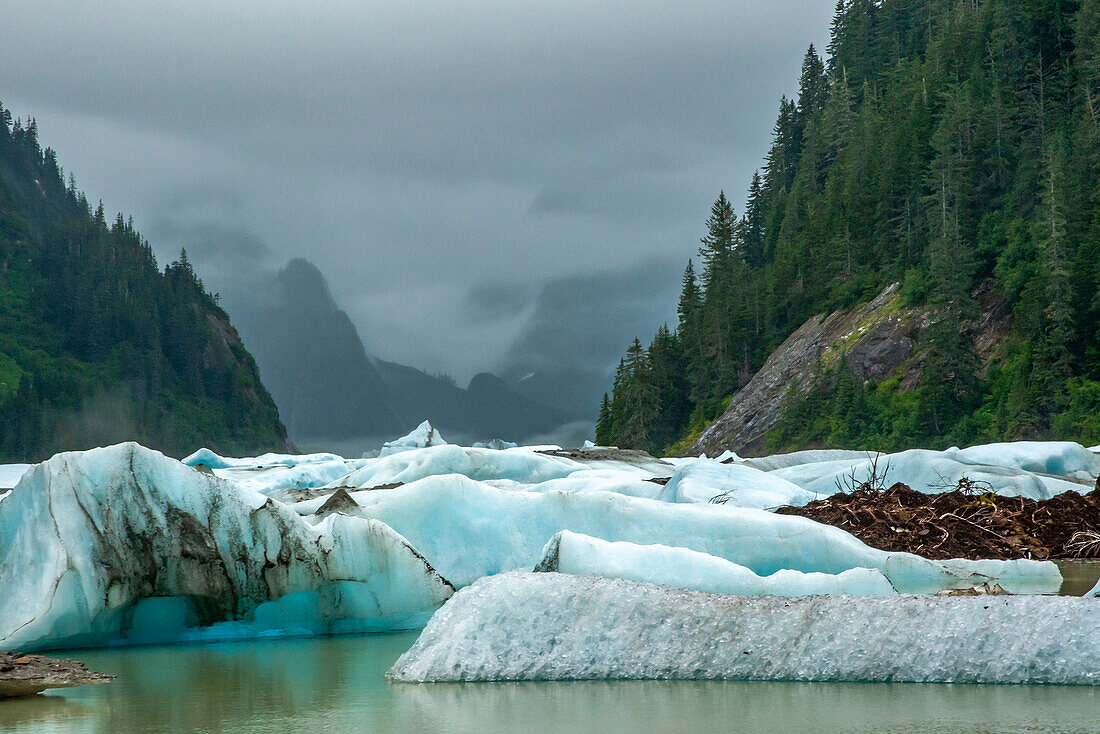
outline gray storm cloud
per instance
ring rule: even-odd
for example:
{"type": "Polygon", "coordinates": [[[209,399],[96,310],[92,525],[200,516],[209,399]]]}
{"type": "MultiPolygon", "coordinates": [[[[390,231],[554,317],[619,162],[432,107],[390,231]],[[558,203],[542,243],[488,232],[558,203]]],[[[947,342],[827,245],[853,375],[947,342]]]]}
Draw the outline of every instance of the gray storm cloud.
{"type": "MultiPolygon", "coordinates": [[[[102,198],[108,210],[131,212],[163,260],[187,242],[207,242],[208,252],[196,253],[205,280],[227,290],[261,260],[268,271],[299,255],[316,263],[370,345],[390,358],[463,377],[502,361],[533,333],[546,331],[554,317],[533,300],[547,283],[606,274],[611,289],[618,274],[657,258],[681,264],[695,248],[707,209],[719,189],[741,193],[765,150],[781,93],[793,94],[801,57],[810,41],[822,47],[834,4],[823,0],[744,0],[732,2],[451,2],[418,0],[308,3],[273,0],[163,2],[63,0],[7,0],[0,30],[0,98],[19,115],[36,115],[42,135],[93,200],[102,198]]],[[[627,308],[642,335],[669,317],[627,308]]]]}

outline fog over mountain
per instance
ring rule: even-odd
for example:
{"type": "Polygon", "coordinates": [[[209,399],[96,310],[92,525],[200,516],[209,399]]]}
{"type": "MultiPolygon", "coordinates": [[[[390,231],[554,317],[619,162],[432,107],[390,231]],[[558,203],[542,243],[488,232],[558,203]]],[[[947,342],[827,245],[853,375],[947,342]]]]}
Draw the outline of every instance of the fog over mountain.
{"type": "MultiPolygon", "coordinates": [[[[89,1],[15,0],[6,4],[0,62],[7,69],[0,96],[17,115],[32,115],[84,189],[103,197],[107,210],[131,212],[164,263],[186,245],[202,278],[231,304],[296,256],[315,263],[372,355],[455,377],[460,384],[486,370],[517,379],[567,352],[579,374],[607,373],[627,341],[673,317],[674,298],[648,292],[665,310],[631,306],[642,271],[661,260],[681,264],[694,252],[710,202],[725,187],[735,201],[766,149],[781,91],[793,94],[800,58],[811,41],[823,47],[833,3],[805,0],[678,3],[401,2],[300,4],[285,2],[116,3],[109,12],[89,1]]],[[[565,398],[580,405],[595,392],[587,387],[565,398]]]]}

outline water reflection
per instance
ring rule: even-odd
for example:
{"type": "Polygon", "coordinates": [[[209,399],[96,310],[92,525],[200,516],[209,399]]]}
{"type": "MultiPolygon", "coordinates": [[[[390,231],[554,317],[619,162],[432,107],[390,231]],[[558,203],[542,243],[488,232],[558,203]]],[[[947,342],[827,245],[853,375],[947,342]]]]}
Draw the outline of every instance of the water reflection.
{"type": "Polygon", "coordinates": [[[110,685],[72,689],[29,700],[0,702],[0,732],[87,732],[91,733],[193,731],[258,733],[294,730],[420,733],[573,732],[793,731],[926,734],[944,732],[1100,732],[1100,692],[1084,688],[967,686],[652,682],[533,684],[414,685],[384,683],[383,673],[415,639],[415,634],[400,634],[80,652],[90,667],[119,675],[110,685]]]}

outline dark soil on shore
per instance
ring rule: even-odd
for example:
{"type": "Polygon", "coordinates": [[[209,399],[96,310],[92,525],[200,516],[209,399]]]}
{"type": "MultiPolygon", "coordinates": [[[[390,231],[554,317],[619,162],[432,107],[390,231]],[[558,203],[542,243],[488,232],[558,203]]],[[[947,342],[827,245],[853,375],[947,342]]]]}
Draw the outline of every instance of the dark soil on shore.
{"type": "Polygon", "coordinates": [[[1100,490],[1083,495],[1068,492],[1048,500],[1035,500],[969,493],[957,490],[937,495],[923,494],[899,483],[886,490],[863,488],[850,493],[843,493],[799,507],[780,507],[778,514],[802,516],[843,529],[869,545],[883,550],[910,552],[934,559],[966,558],[973,559],[1059,559],[1100,558],[1100,490]]]}

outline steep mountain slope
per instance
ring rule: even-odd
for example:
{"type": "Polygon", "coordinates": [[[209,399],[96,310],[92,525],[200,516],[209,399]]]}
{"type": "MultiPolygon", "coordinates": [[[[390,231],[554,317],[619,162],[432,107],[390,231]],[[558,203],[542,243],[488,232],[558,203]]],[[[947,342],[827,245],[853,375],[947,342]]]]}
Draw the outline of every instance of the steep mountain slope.
{"type": "Polygon", "coordinates": [[[280,413],[290,433],[299,442],[330,438],[342,439],[367,436],[390,437],[401,434],[404,425],[397,418],[389,400],[385,384],[366,354],[357,330],[345,312],[338,308],[320,271],[305,259],[293,259],[279,272],[263,300],[236,309],[241,329],[254,351],[263,379],[280,409],[280,413]]]}
{"type": "Polygon", "coordinates": [[[552,432],[574,418],[568,413],[525,397],[497,376],[487,373],[476,375],[464,390],[446,379],[429,375],[418,369],[394,363],[379,360],[375,363],[387,386],[394,405],[398,406],[398,413],[406,425],[414,425],[418,417],[427,417],[447,436],[466,437],[472,440],[499,438],[520,442],[534,435],[552,432]]]}
{"type": "Polygon", "coordinates": [[[478,375],[463,389],[448,378],[370,356],[348,314],[339,308],[320,269],[301,258],[290,261],[270,282],[266,281],[249,298],[237,298],[235,312],[242,333],[255,354],[262,378],[271,391],[292,438],[299,444],[322,446],[333,443],[364,446],[405,433],[427,418],[449,438],[474,441],[496,438],[519,440],[550,432],[576,419],[575,414],[530,398],[489,372],[478,375]]]}
{"type": "MultiPolygon", "coordinates": [[[[761,174],[752,178],[745,213],[738,217],[724,194],[714,203],[702,243],[700,269],[685,272],[677,329],[629,349],[603,409],[598,434],[600,442],[661,451],[677,435],[674,450],[687,452],[707,424],[733,404],[721,428],[709,429],[695,450],[726,448],[750,438],[735,423],[746,420],[771,426],[763,441],[773,448],[843,445],[889,449],[1055,436],[1094,444],[1100,436],[1100,167],[1100,0],[840,0],[825,61],[810,47],[802,67],[797,100],[782,99],[773,142],[761,174]],[[913,340],[897,347],[923,355],[918,372],[889,372],[904,356],[887,349],[869,356],[883,368],[855,371],[809,358],[785,377],[768,358],[801,328],[849,317],[893,283],[900,283],[898,309],[918,309],[926,323],[913,340]],[[778,410],[774,396],[791,388],[794,399],[778,410]],[[824,379],[802,380],[820,368],[824,379]]],[[[789,365],[793,342],[775,358],[789,365]]]]}
{"type": "Polygon", "coordinates": [[[228,317],[201,285],[185,255],[160,272],[148,243],[120,216],[108,226],[101,205],[93,212],[71,179],[67,188],[53,150],[40,148],[33,119],[24,127],[0,106],[0,461],[40,460],[57,451],[132,440],[181,456],[202,444],[233,454],[286,448],[286,435],[275,406],[228,317]]]}

